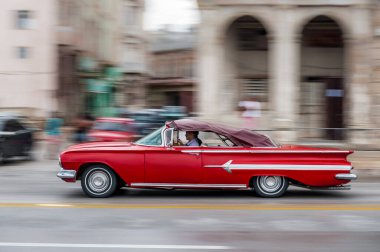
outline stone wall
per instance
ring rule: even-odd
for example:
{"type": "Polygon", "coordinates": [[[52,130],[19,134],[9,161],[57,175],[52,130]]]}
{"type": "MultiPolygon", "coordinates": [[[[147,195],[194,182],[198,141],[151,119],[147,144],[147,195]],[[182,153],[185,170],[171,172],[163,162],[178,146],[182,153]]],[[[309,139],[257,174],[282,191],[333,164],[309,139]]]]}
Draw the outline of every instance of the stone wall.
{"type": "Polygon", "coordinates": [[[299,125],[300,105],[300,89],[301,75],[299,65],[303,56],[300,48],[302,28],[311,20],[320,15],[326,16],[336,22],[342,31],[344,44],[344,71],[343,75],[345,86],[344,113],[347,136],[346,141],[355,144],[376,144],[371,136],[379,134],[380,130],[369,131],[364,129],[380,127],[380,4],[372,0],[308,1],[258,1],[198,0],[201,13],[201,20],[199,36],[199,62],[198,69],[200,101],[199,107],[200,113],[206,119],[230,122],[237,122],[238,113],[231,108],[237,107],[227,103],[236,102],[230,97],[234,92],[225,88],[227,84],[234,82],[234,75],[231,71],[231,62],[226,62],[229,53],[225,51],[228,40],[226,36],[228,27],[237,19],[247,15],[259,20],[268,32],[269,48],[269,70],[270,100],[268,112],[272,120],[265,120],[264,128],[284,131],[279,137],[286,141],[296,141],[300,136],[291,130],[299,125]]]}

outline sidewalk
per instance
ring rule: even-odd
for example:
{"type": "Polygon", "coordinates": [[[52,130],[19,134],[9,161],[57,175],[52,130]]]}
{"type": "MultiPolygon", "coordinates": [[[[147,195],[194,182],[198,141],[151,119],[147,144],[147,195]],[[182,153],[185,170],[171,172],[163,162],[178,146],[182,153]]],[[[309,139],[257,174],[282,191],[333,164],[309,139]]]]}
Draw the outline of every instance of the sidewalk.
{"type": "Polygon", "coordinates": [[[353,172],[357,174],[359,177],[359,179],[372,180],[380,182],[380,151],[356,151],[348,157],[348,161],[352,162],[354,168],[353,172]]]}

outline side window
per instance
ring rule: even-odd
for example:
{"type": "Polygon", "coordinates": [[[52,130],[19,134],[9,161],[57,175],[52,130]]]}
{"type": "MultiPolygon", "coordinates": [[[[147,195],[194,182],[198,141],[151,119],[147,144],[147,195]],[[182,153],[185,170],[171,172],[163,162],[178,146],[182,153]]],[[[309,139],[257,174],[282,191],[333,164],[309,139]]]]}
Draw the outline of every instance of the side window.
{"type": "Polygon", "coordinates": [[[14,131],[18,131],[26,129],[17,121],[12,122],[14,123],[14,131]]]}
{"type": "Polygon", "coordinates": [[[212,147],[223,147],[234,146],[234,144],[227,138],[223,136],[217,134],[213,132],[200,132],[199,137],[202,140],[204,145],[212,147]]]}
{"type": "Polygon", "coordinates": [[[5,132],[12,132],[16,131],[14,129],[14,125],[12,120],[8,120],[5,124],[4,129],[5,132]]]}
{"type": "MultiPolygon", "coordinates": [[[[224,147],[233,146],[234,144],[228,139],[222,136],[219,137],[216,133],[212,132],[207,132],[199,131],[199,133],[198,137],[202,142],[202,146],[219,147],[224,147]]],[[[174,135],[175,141],[176,143],[176,139],[179,139],[185,145],[188,141],[185,136],[186,132],[184,131],[175,131],[174,135]]]]}
{"type": "Polygon", "coordinates": [[[11,132],[11,126],[10,121],[6,121],[4,127],[4,131],[9,132],[11,132]]]}

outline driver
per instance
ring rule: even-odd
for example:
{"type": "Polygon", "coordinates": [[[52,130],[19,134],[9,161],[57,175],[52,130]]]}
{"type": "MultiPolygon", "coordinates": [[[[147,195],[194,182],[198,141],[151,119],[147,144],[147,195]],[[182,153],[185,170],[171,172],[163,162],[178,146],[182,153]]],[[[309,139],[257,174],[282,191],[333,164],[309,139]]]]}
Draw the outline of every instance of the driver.
{"type": "MultiPolygon", "coordinates": [[[[188,140],[188,141],[185,145],[185,146],[201,146],[202,142],[198,137],[199,133],[198,131],[186,131],[185,137],[186,135],[186,140],[188,140]]],[[[178,142],[180,145],[184,145],[182,142],[179,138],[178,140],[178,142]]]]}

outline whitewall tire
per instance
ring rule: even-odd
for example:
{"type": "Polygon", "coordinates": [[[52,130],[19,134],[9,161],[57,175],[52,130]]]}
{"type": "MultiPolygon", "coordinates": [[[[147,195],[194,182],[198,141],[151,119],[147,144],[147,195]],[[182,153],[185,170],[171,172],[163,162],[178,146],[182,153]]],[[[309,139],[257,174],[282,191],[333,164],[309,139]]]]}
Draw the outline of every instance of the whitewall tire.
{"type": "Polygon", "coordinates": [[[286,191],[288,187],[289,183],[288,179],[286,177],[280,176],[259,176],[253,178],[253,188],[256,194],[261,197],[272,198],[279,197],[283,195],[286,191]]]}
{"type": "Polygon", "coordinates": [[[86,168],[82,175],[81,179],[81,183],[82,189],[88,197],[100,198],[104,198],[109,197],[114,194],[117,189],[118,184],[118,180],[114,172],[108,167],[104,165],[94,165],[86,168]]]}

